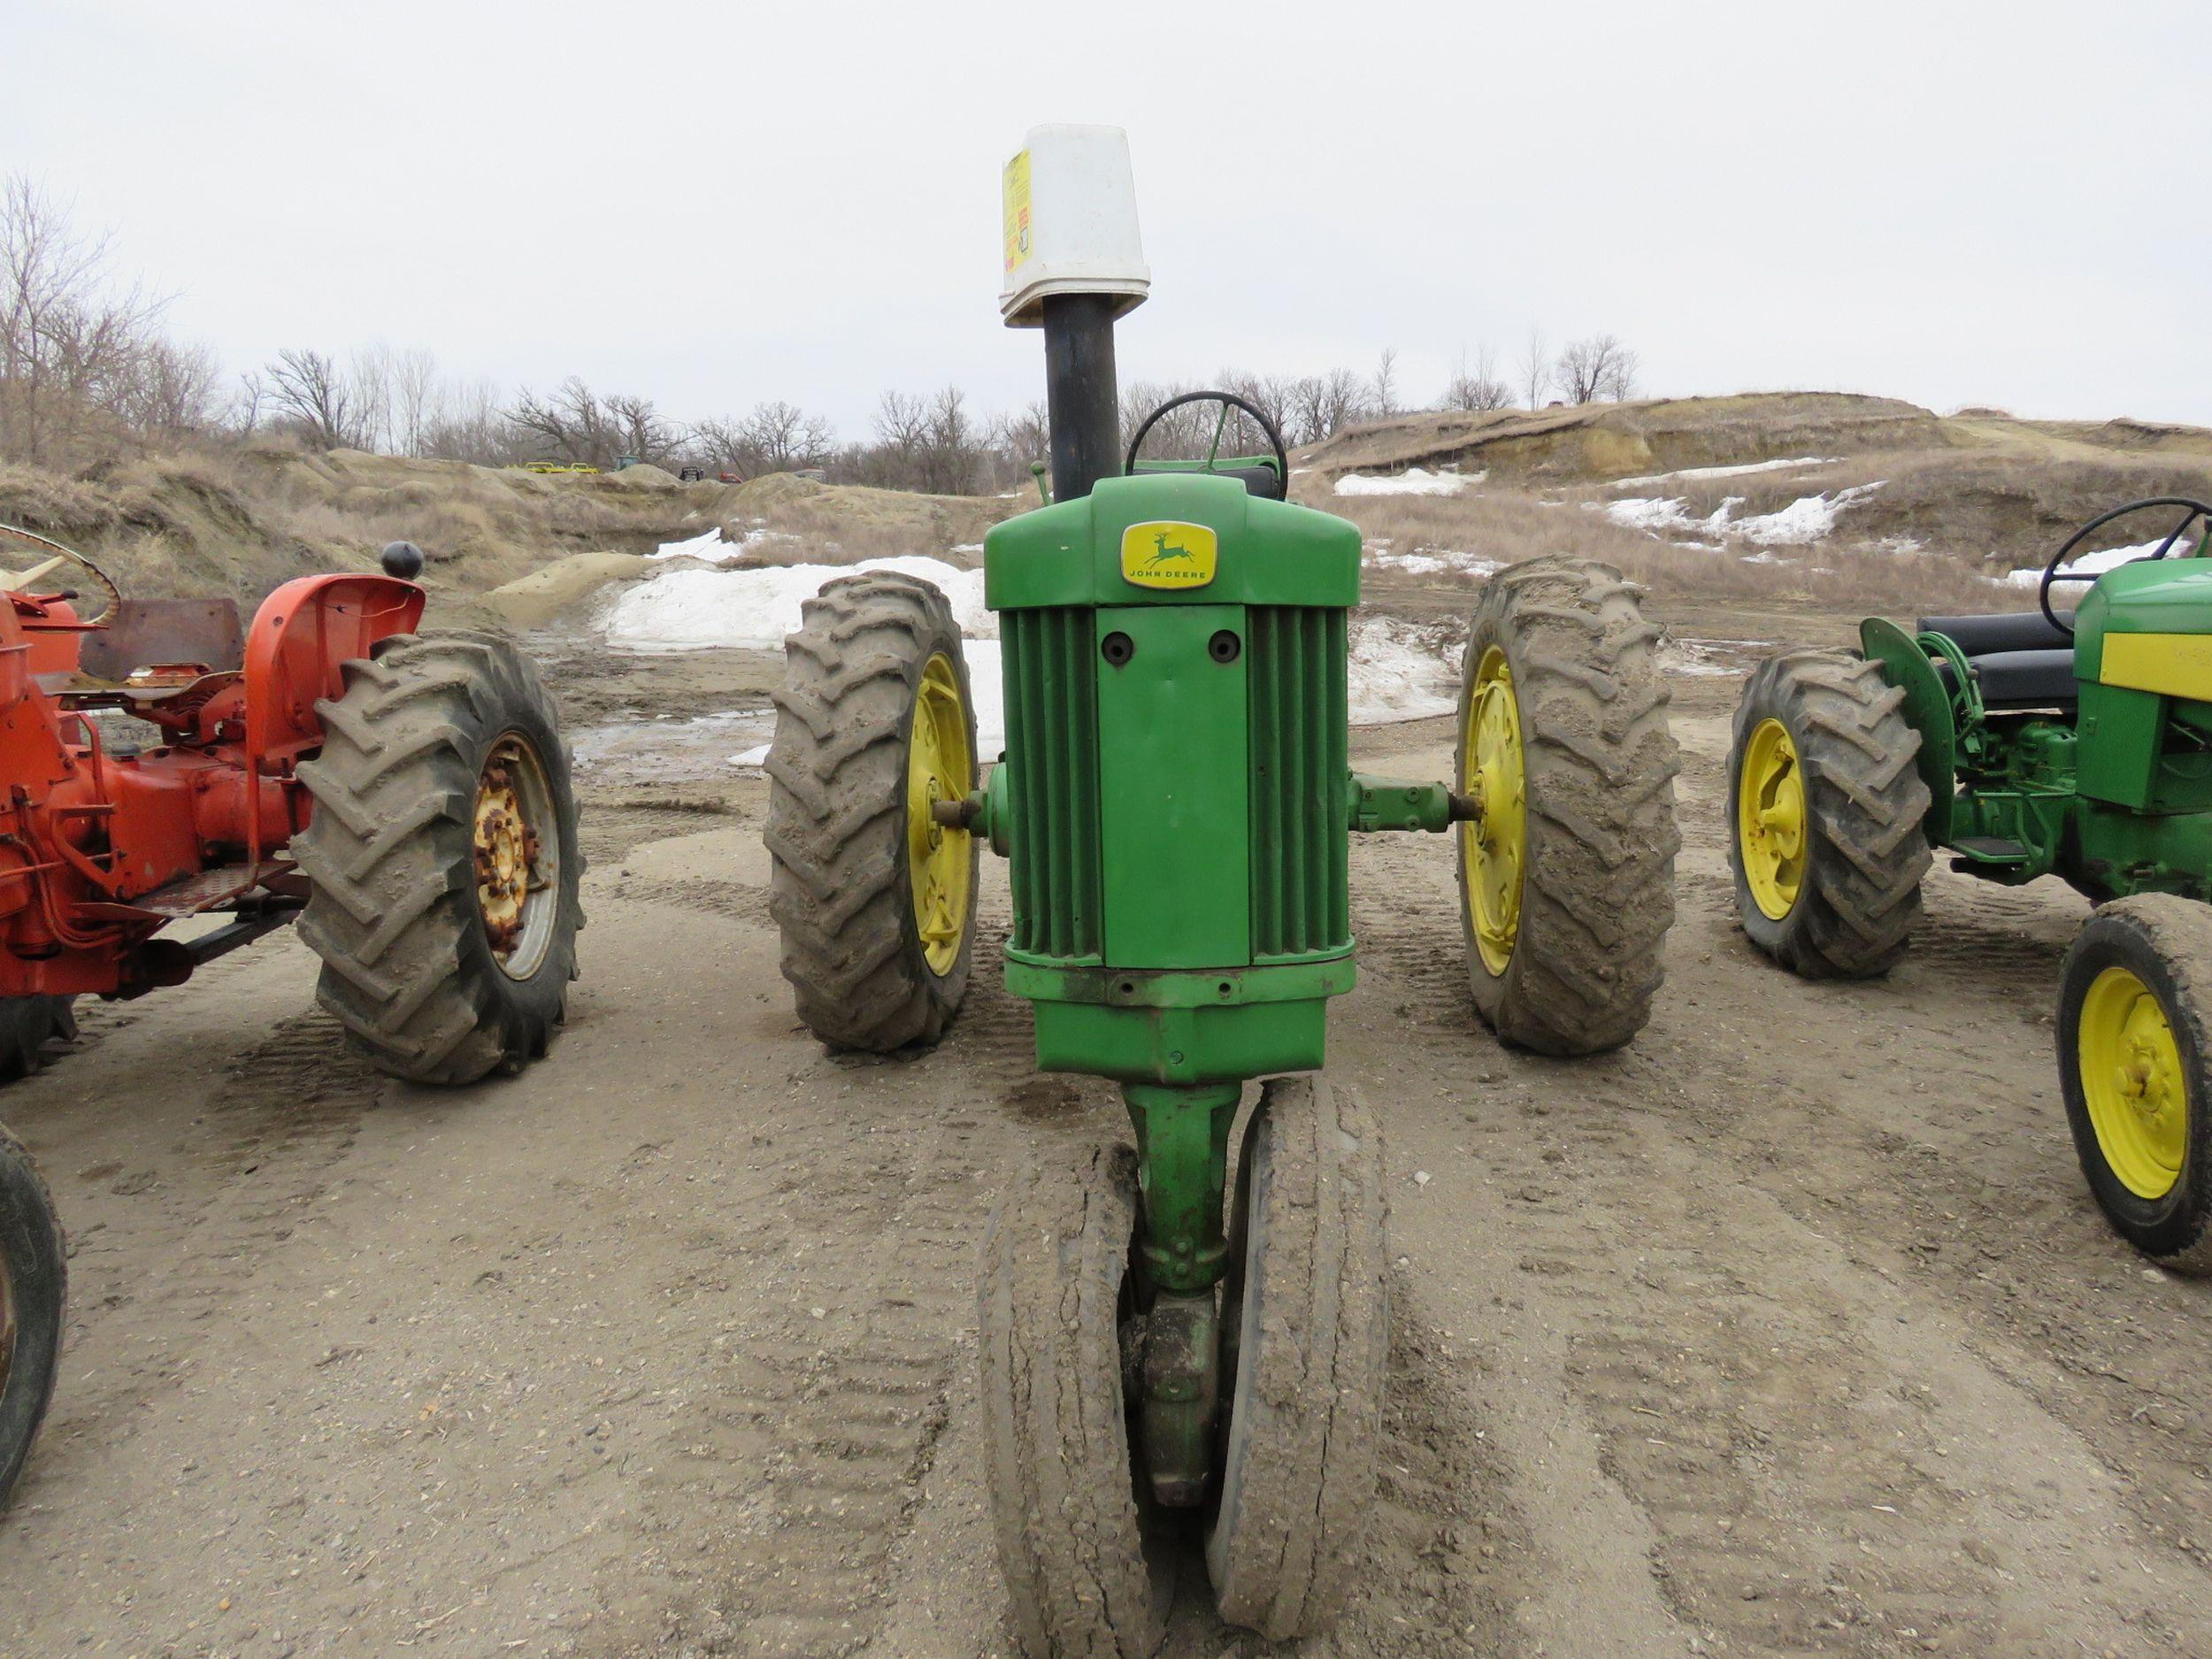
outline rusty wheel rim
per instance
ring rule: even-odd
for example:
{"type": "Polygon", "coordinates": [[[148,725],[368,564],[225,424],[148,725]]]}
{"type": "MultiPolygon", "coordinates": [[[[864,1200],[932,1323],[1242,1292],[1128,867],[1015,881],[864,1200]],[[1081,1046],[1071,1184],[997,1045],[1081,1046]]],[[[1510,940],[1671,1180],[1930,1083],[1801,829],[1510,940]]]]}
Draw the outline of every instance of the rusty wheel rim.
{"type": "Polygon", "coordinates": [[[542,966],[551,944],[558,898],[559,845],[551,787],[540,755],[526,736],[511,731],[495,743],[480,772],[472,827],[477,910],[495,963],[511,979],[528,979],[542,966]]]}

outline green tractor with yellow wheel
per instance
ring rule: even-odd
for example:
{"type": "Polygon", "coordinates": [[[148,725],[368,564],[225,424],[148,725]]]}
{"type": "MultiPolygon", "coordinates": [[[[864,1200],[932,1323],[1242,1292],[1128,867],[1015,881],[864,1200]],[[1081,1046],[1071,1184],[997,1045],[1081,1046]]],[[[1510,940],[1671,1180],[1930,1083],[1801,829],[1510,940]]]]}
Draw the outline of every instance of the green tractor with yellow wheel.
{"type": "Polygon", "coordinates": [[[1760,949],[1804,977],[1864,978],[1886,972],[1906,951],[1933,847],[1949,851],[1953,870],[2008,886],[2058,876],[2099,907],[2067,951],[2061,972],[2056,1041],[2062,1088],[2077,1152],[2093,1194],[2115,1229],[2145,1254],[2178,1269],[2212,1269],[2212,504],[2161,496],[2118,507],[2084,524],[2046,564],[2032,613],[1922,618],[1912,632],[1878,617],[1862,623],[1860,652],[1793,650],[1763,663],[1748,679],[1734,723],[1728,792],[1739,917],[1760,949]],[[2180,515],[2162,538],[2073,562],[2076,550],[2120,519],[2151,511],[2180,515]],[[2088,585],[2078,609],[2059,609],[2052,597],[2065,584],[2088,585]]]}
{"type": "Polygon", "coordinates": [[[952,611],[929,583],[879,572],[834,580],[803,608],[768,758],[772,904],[801,1018],[828,1044],[884,1052],[936,1039],[956,1014],[973,967],[979,849],[1007,856],[1014,918],[1002,972],[1034,1009],[1037,1064],[1118,1083],[1134,1139],[1024,1174],[983,1242],[979,1379],[995,1528],[1018,1647],[1029,1656],[1149,1655],[1162,1639],[1179,1567],[1204,1573],[1222,1617],[1281,1640],[1326,1627],[1355,1584],[1376,1479],[1391,1295],[1382,1142],[1365,1104],[1324,1078],[1327,1002],[1354,987],[1349,833],[1427,830],[1455,841],[1476,1006],[1505,1038],[1553,1054],[1586,1053],[1626,1042],[1647,1020],[1671,910],[1673,749],[1651,626],[1617,572],[1569,558],[1534,559],[1494,579],[1474,614],[1452,782],[1401,782],[1349,768],[1348,617],[1359,598],[1362,544],[1356,526],[1288,502],[1289,459],[1264,415],[1227,393],[1202,457],[1144,459],[1160,411],[1120,445],[1113,325],[1145,295],[1125,141],[1115,128],[1041,127],[1006,171],[1006,319],[1044,331],[1053,499],[987,534],[985,597],[1001,620],[1006,748],[981,776],[971,684],[952,611]],[[1264,454],[1221,454],[1233,411],[1254,424],[1264,454]]]}

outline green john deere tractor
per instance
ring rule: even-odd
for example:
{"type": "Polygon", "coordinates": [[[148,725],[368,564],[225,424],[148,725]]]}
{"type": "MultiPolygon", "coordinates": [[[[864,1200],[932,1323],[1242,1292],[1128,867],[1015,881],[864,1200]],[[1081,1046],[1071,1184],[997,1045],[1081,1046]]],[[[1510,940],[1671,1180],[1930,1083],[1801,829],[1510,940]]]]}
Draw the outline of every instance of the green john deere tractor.
{"type": "Polygon", "coordinates": [[[1144,294],[1125,140],[1114,128],[1038,128],[1007,173],[1007,319],[1045,334],[1054,499],[986,537],[987,601],[1001,619],[1006,743],[979,787],[974,708],[960,634],[943,596],[926,582],[882,572],[835,580],[803,607],[768,761],[773,907],[801,1018],[828,1043],[884,1051],[936,1039],[955,1016],[973,965],[979,848],[1008,856],[1014,920],[1002,965],[1008,987],[1034,1004],[1037,1064],[1119,1083],[1135,1140],[1024,1174],[984,1240],[979,1374],[996,1535],[1018,1640],[1029,1655],[1146,1655],[1163,1638],[1178,1562],[1202,1560],[1221,1617],[1280,1639],[1325,1626],[1352,1586],[1376,1473],[1390,1294],[1382,1147],[1365,1107],[1323,1079],[1326,1002],[1354,987],[1348,833],[1435,831],[1454,840],[1475,1003],[1502,1035],[1549,1053],[1578,1054],[1624,1043],[1647,1019],[1671,908],[1673,749],[1649,626],[1632,588],[1602,565],[1540,558],[1495,578],[1474,610],[1452,784],[1356,776],[1348,765],[1348,619],[1360,595],[1361,534],[1350,522],[1287,503],[1288,457],[1264,415],[1228,394],[1200,458],[1141,459],[1160,411],[1119,445],[1113,326],[1144,294]],[[1232,408],[1264,435],[1263,455],[1220,454],[1232,408]]]}
{"type": "Polygon", "coordinates": [[[1862,623],[1860,653],[1795,650],[1764,662],[1749,678],[1734,723],[1729,778],[1738,910],[1749,938],[1770,956],[1805,977],[1868,977],[1886,972],[1907,949],[1932,845],[1949,850],[1954,870],[2010,886],[2055,874],[2099,906],[2067,952],[2062,970],[2056,1041],[2062,1093],[2078,1156],[2094,1197],[2115,1228],[2139,1249],[2174,1266],[2212,1269],[2212,573],[2206,503],[2161,496],[2117,507],[2084,525],[2045,565],[2032,613],[1922,618],[1913,633],[1881,618],[1862,623]],[[2129,561],[2069,560],[2092,536],[2130,514],[2177,508],[2180,521],[2129,561]],[[2077,610],[2056,609],[2053,591],[2067,582],[2090,584],[2077,610]]]}

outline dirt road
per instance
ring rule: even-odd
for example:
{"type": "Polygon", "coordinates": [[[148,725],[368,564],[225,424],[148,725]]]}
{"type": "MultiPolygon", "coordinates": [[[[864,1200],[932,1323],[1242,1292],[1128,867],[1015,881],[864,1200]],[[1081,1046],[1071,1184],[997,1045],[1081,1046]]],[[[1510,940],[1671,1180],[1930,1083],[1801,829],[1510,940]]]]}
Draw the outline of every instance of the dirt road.
{"type": "MultiPolygon", "coordinates": [[[[349,1059],[312,1004],[311,957],[288,939],[218,962],[188,989],[87,1014],[81,1049],[0,1102],[51,1179],[73,1234],[72,1331],[55,1416],[0,1539],[0,1655],[826,1655],[952,1659],[1006,1651],[977,1451],[972,1262],[986,1215],[1009,1181],[1123,1123],[1110,1089],[1031,1071],[1025,1010],[981,972],[955,1034],[931,1056],[892,1063],[831,1057],[794,1025],[765,911],[758,782],[692,787],[626,774],[612,744],[588,816],[585,974],[553,1058],[522,1079],[442,1094],[384,1083],[349,1059]]],[[[1376,1103],[1389,1137],[1398,1331],[1371,1566],[1342,1631],[1310,1651],[1353,1655],[2143,1655],[2212,1652],[2208,1290],[2147,1268],[2109,1238],[2080,1186],[2055,1098],[2050,1026],[2058,956],[2085,909],[2062,890],[1998,893],[1939,872],[1916,953],[1886,984],[1807,987],[1773,972],[1736,936],[1717,824],[1732,680],[1678,681],[1685,842],[1669,979],[1653,1028],[1623,1055],[1571,1066],[1501,1051],[1472,1015],[1441,841],[1374,836],[1353,854],[1362,982],[1333,1015],[1333,1068],[1376,1103]]],[[[1445,722],[1363,732],[1356,764],[1432,776],[1447,764],[1445,722]]],[[[1261,1650],[1209,1616],[1195,1568],[1167,1651],[1191,1659],[1261,1650]]],[[[1773,638],[1782,620],[1677,617],[1685,634],[1773,638]]],[[[564,677],[580,722],[621,706],[621,686],[564,677]]],[[[987,949],[1008,920],[1002,870],[987,861],[987,949]]]]}

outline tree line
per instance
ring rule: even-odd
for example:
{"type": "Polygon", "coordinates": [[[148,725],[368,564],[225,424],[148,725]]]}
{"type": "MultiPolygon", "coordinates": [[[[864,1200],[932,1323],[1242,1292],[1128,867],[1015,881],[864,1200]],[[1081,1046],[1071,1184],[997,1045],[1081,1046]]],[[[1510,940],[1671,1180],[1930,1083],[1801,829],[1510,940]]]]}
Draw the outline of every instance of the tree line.
{"type": "MultiPolygon", "coordinates": [[[[743,475],[817,468],[834,480],[950,494],[1020,488],[1048,450],[1048,421],[1041,403],[994,414],[976,411],[961,388],[883,393],[863,438],[842,438],[827,418],[783,400],[764,400],[742,415],[686,420],[664,413],[649,396],[595,388],[574,375],[549,389],[505,390],[488,380],[447,375],[427,348],[288,349],[227,386],[211,351],[173,338],[163,323],[167,301],[116,276],[110,240],[77,232],[65,206],[19,176],[0,182],[0,458],[65,465],[125,443],[160,446],[194,438],[284,434],[309,445],[503,465],[544,460],[610,467],[626,457],[664,467],[743,475]]],[[[1479,411],[1635,396],[1638,357],[1612,334],[1587,336],[1555,351],[1533,331],[1517,361],[1505,366],[1489,344],[1462,353],[1438,408],[1479,411]]],[[[1211,382],[1257,407],[1294,447],[1317,442],[1356,423],[1414,412],[1403,389],[1396,349],[1385,349],[1371,373],[1342,368],[1302,377],[1225,372],[1211,382]]],[[[1146,442],[1148,455],[1199,454],[1218,441],[1227,452],[1249,453],[1265,442],[1248,421],[1217,427],[1217,410],[1189,407],[1174,411],[1146,442]]],[[[1124,444],[1145,414],[1190,387],[1138,381],[1121,396],[1124,444]]]]}

